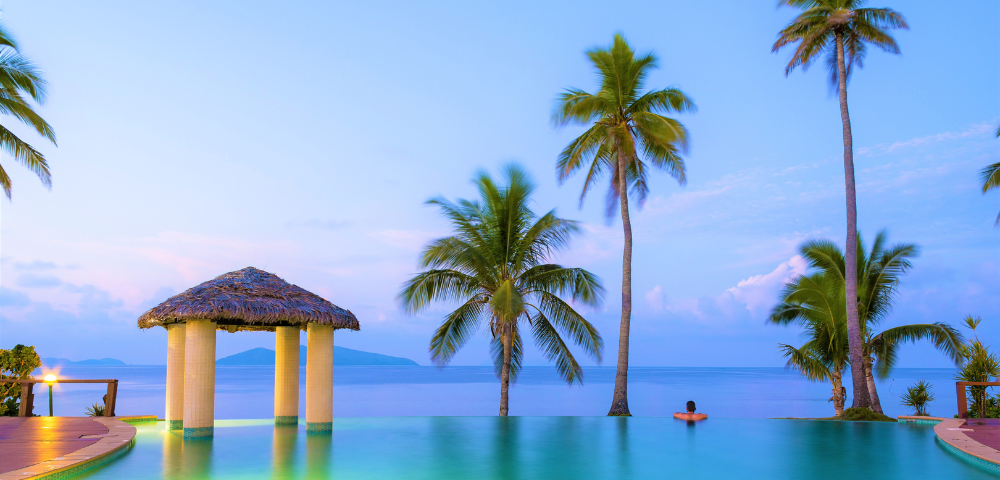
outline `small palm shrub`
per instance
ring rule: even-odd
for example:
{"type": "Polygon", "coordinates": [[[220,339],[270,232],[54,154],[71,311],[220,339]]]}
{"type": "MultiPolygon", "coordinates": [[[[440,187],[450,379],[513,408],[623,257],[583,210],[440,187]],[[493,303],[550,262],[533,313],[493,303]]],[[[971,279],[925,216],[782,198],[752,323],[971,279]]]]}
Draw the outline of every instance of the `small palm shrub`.
{"type": "Polygon", "coordinates": [[[901,404],[913,408],[917,416],[928,416],[926,409],[926,404],[936,398],[929,390],[930,385],[923,381],[919,381],[907,389],[901,398],[902,400],[901,404]]]}
{"type": "Polygon", "coordinates": [[[87,406],[86,412],[88,416],[93,417],[100,417],[105,415],[105,405],[102,403],[96,403],[88,408],[87,406]]]}

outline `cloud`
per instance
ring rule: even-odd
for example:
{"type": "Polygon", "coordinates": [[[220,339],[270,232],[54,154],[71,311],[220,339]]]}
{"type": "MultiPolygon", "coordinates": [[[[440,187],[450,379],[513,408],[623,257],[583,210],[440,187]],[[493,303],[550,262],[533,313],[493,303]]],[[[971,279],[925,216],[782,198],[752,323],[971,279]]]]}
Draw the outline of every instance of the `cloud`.
{"type": "Polygon", "coordinates": [[[14,268],[18,270],[43,271],[51,270],[59,268],[58,265],[52,262],[36,260],[30,263],[26,263],[18,262],[14,263],[14,268]]]}
{"type": "Polygon", "coordinates": [[[744,304],[754,317],[759,316],[762,312],[770,309],[777,302],[777,295],[781,287],[796,276],[804,274],[809,266],[803,257],[796,255],[787,261],[782,263],[771,272],[766,274],[753,276],[741,281],[734,287],[727,289],[723,295],[728,294],[736,301],[744,304]]]}
{"type": "Polygon", "coordinates": [[[41,275],[30,273],[18,275],[17,282],[19,286],[27,288],[51,288],[59,286],[63,283],[60,279],[52,275],[41,275]]]}
{"type": "Polygon", "coordinates": [[[339,230],[350,226],[352,222],[340,220],[326,219],[308,219],[310,220],[298,221],[290,221],[286,224],[291,227],[300,227],[324,230],[339,230]]]}
{"type": "Polygon", "coordinates": [[[663,289],[661,285],[656,285],[655,287],[645,293],[645,300],[647,305],[654,311],[662,311],[664,304],[664,300],[663,289]]]}
{"type": "Polygon", "coordinates": [[[892,153],[899,150],[914,147],[924,147],[932,144],[946,141],[964,139],[976,137],[989,137],[995,130],[995,124],[985,122],[972,125],[965,130],[960,132],[947,132],[918,137],[907,140],[891,143],[884,143],[869,147],[858,148],[856,152],[859,156],[863,155],[892,153]]]}
{"type": "Polygon", "coordinates": [[[0,287],[0,307],[24,307],[30,305],[31,302],[29,297],[24,293],[9,289],[4,287],[0,287]]]}

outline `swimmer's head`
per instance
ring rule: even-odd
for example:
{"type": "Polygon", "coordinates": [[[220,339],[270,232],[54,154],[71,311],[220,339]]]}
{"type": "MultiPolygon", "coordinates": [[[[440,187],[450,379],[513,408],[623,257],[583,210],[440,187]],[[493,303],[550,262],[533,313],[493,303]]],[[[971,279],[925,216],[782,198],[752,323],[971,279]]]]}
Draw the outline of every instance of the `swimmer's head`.
{"type": "Polygon", "coordinates": [[[687,412],[691,413],[695,412],[696,408],[695,403],[694,401],[688,401],[686,404],[687,412]]]}

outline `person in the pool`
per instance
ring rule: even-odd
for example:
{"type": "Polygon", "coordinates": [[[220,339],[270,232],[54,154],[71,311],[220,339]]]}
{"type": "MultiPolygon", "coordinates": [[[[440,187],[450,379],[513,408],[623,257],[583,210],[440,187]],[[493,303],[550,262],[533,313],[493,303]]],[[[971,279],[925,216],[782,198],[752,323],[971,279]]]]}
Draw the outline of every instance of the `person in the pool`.
{"type": "Polygon", "coordinates": [[[706,419],[708,415],[701,413],[695,413],[696,407],[694,401],[688,401],[686,405],[686,413],[677,412],[673,414],[674,418],[683,420],[692,421],[698,421],[706,419]]]}

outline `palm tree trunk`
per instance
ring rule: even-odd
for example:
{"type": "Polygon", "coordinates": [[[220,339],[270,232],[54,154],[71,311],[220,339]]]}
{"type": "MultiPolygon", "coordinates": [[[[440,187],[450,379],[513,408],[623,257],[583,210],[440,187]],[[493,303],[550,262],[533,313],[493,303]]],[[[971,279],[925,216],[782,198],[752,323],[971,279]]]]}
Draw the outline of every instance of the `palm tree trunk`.
{"type": "Polygon", "coordinates": [[[864,361],[865,373],[867,388],[871,402],[871,409],[876,412],[883,413],[877,392],[875,383],[872,372],[872,361],[871,357],[866,355],[864,361]]]}
{"type": "Polygon", "coordinates": [[[845,402],[842,383],[842,376],[840,372],[835,372],[831,374],[831,380],[833,393],[832,398],[835,410],[835,415],[839,416],[843,413],[845,402]]]}
{"type": "Polygon", "coordinates": [[[509,386],[511,362],[512,338],[512,330],[509,325],[504,327],[502,331],[503,353],[503,363],[501,373],[501,394],[499,416],[508,416],[509,386]]]}
{"type": "Polygon", "coordinates": [[[870,408],[871,404],[863,364],[862,340],[860,329],[857,299],[857,215],[852,134],[847,102],[846,66],[844,55],[843,35],[838,32],[835,38],[835,45],[837,58],[839,98],[843,129],[845,184],[846,184],[846,203],[847,225],[845,255],[846,304],[849,351],[849,359],[851,366],[853,393],[853,407],[870,408]]]}
{"type": "Polygon", "coordinates": [[[620,198],[621,215],[624,233],[624,239],[621,317],[619,341],[619,348],[615,386],[611,407],[608,416],[630,416],[627,398],[627,379],[629,348],[629,340],[631,305],[631,268],[632,246],[632,234],[628,208],[626,171],[627,167],[626,155],[619,148],[618,155],[618,186],[620,198]]]}

